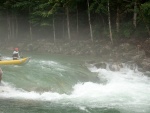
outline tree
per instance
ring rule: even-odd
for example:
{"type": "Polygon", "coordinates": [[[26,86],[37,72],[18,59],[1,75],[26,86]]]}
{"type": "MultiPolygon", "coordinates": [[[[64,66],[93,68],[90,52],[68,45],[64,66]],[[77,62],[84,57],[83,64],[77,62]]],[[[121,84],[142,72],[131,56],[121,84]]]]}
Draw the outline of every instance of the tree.
{"type": "Polygon", "coordinates": [[[18,2],[14,2],[16,3],[12,6],[19,9],[20,10],[21,9],[23,11],[28,13],[29,23],[29,33],[31,43],[33,39],[33,38],[32,34],[33,35],[32,29],[32,25],[30,19],[30,15],[32,14],[33,8],[36,4],[37,3],[33,0],[25,0],[27,1],[22,0],[18,2]]]}
{"type": "Polygon", "coordinates": [[[109,29],[109,36],[112,43],[113,43],[112,33],[111,26],[110,13],[110,9],[109,0],[108,1],[108,17],[109,29]]]}
{"type": "Polygon", "coordinates": [[[70,28],[70,24],[69,13],[69,9],[70,8],[66,7],[66,11],[67,19],[67,25],[68,35],[68,39],[71,40],[70,28]]]}
{"type": "Polygon", "coordinates": [[[8,0],[6,1],[1,1],[2,3],[1,8],[3,11],[3,16],[7,15],[6,16],[7,20],[7,39],[9,40],[14,38],[16,34],[16,36],[18,35],[16,33],[18,32],[15,32],[15,27],[17,30],[17,23],[15,22],[18,22],[14,19],[18,19],[16,17],[17,12],[16,14],[17,10],[16,12],[13,7],[12,7],[15,2],[15,1],[8,0]]]}
{"type": "MultiPolygon", "coordinates": [[[[4,17],[3,21],[7,23],[1,26],[1,33],[4,25],[7,29],[4,34],[7,34],[7,39],[14,39],[21,35],[20,29],[24,25],[21,19],[25,20],[27,27],[28,33],[25,33],[24,36],[30,36],[31,42],[35,37],[35,33],[34,31],[43,29],[43,32],[46,28],[46,37],[50,37],[52,33],[54,42],[59,34],[58,31],[64,31],[64,34],[68,36],[68,40],[71,40],[75,36],[80,36],[83,32],[85,37],[90,34],[91,41],[94,41],[96,35],[98,37],[104,36],[102,37],[107,37],[108,35],[112,43],[116,35],[122,37],[128,37],[128,38],[132,35],[136,35],[140,27],[143,28],[146,26],[149,36],[150,34],[150,28],[149,30],[150,22],[150,13],[149,8],[150,10],[150,4],[149,0],[115,0],[117,1],[109,0],[0,0],[0,10],[1,18],[4,17]],[[143,23],[145,23],[145,26],[143,27],[143,23]],[[75,32],[78,35],[74,35],[75,32]]],[[[45,33],[41,32],[40,35],[45,33]]],[[[143,30],[143,33],[145,33],[145,30],[143,30]]],[[[62,36],[60,32],[60,38],[62,36]]]]}
{"type": "Polygon", "coordinates": [[[64,8],[65,8],[67,19],[67,27],[68,39],[71,40],[71,36],[70,25],[70,20],[69,13],[72,8],[74,8],[74,7],[76,4],[76,0],[61,0],[62,3],[64,8]]]}
{"type": "Polygon", "coordinates": [[[90,11],[89,0],[87,0],[88,12],[88,18],[89,22],[90,30],[91,41],[93,42],[93,34],[91,22],[90,11]]]}
{"type": "Polygon", "coordinates": [[[40,3],[34,8],[34,12],[31,14],[33,15],[32,19],[33,23],[37,23],[41,25],[42,26],[48,26],[46,25],[50,26],[51,24],[50,20],[52,19],[53,36],[53,38],[55,44],[56,38],[56,32],[55,28],[56,30],[55,23],[55,15],[57,12],[59,6],[59,2],[56,2],[53,0],[49,1],[40,1],[40,3]],[[40,20],[35,19],[37,18],[41,18],[40,20]],[[41,21],[41,19],[45,20],[43,21],[41,21]],[[48,20],[50,21],[45,21],[48,20]]]}
{"type": "Polygon", "coordinates": [[[137,0],[135,0],[134,3],[134,9],[133,20],[133,24],[136,29],[137,23],[137,0]]]}

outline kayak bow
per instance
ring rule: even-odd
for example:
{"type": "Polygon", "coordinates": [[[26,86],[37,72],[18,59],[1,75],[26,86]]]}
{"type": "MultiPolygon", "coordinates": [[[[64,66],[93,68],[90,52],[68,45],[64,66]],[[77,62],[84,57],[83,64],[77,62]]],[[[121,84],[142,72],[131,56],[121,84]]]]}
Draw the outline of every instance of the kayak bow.
{"type": "Polygon", "coordinates": [[[30,59],[30,57],[25,57],[27,58],[23,58],[16,60],[4,60],[0,61],[0,65],[21,65],[27,63],[30,59]]]}

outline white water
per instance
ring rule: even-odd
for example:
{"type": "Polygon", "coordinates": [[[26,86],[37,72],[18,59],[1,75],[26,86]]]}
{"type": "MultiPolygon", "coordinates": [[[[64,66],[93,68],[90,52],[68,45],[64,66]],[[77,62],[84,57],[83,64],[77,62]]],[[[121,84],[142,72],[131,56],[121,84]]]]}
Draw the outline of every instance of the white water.
{"type": "Polygon", "coordinates": [[[95,83],[91,82],[79,83],[74,86],[73,85],[73,90],[71,94],[60,94],[56,92],[47,91],[47,92],[40,93],[33,91],[29,92],[22,89],[14,88],[16,87],[12,85],[5,82],[3,82],[4,86],[0,86],[0,98],[5,98],[29,100],[48,101],[54,102],[58,102],[64,104],[75,104],[76,106],[80,106],[82,109],[82,106],[95,107],[114,107],[120,109],[124,111],[133,111],[137,113],[147,113],[147,111],[150,111],[150,78],[149,78],[142,73],[136,70],[132,70],[126,67],[123,68],[119,71],[114,72],[109,70],[110,69],[98,69],[92,66],[88,69],[92,72],[96,72],[98,73],[98,77],[101,81],[105,81],[102,83],[95,83]]]}

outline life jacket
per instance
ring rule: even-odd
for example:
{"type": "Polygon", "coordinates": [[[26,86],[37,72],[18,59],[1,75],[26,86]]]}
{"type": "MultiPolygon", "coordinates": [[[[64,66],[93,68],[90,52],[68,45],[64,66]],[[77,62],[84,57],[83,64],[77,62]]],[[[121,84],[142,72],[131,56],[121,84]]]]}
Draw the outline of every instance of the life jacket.
{"type": "Polygon", "coordinates": [[[15,51],[14,50],[12,57],[14,58],[12,59],[17,59],[19,56],[19,52],[15,51]]]}

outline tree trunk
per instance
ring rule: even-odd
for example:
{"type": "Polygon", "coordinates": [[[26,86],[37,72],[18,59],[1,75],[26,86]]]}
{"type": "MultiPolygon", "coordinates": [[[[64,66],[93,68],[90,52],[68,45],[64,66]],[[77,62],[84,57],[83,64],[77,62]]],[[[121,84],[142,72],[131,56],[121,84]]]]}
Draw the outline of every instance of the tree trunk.
{"type": "Polygon", "coordinates": [[[135,0],[134,5],[134,9],[133,20],[133,24],[136,29],[137,23],[137,1],[135,0]]]}
{"type": "Polygon", "coordinates": [[[119,32],[119,26],[120,28],[119,24],[120,18],[119,11],[119,7],[117,7],[117,11],[116,20],[116,30],[118,34],[119,32]]]}
{"type": "Polygon", "coordinates": [[[15,26],[14,15],[12,13],[11,25],[12,37],[13,40],[15,37],[15,26]]]}
{"type": "Polygon", "coordinates": [[[8,32],[7,39],[9,40],[11,36],[11,26],[10,19],[10,15],[8,14],[8,10],[7,13],[7,24],[8,32]]]}
{"type": "Polygon", "coordinates": [[[68,39],[71,40],[70,29],[70,25],[69,14],[69,10],[67,6],[66,10],[67,16],[67,25],[68,35],[68,39]]]}
{"type": "Polygon", "coordinates": [[[145,23],[146,28],[148,32],[150,38],[150,30],[149,26],[145,23]]]}
{"type": "Polygon", "coordinates": [[[102,20],[103,26],[103,31],[102,36],[103,38],[106,31],[107,33],[106,28],[106,24],[104,18],[100,12],[100,15],[102,20]]]}
{"type": "Polygon", "coordinates": [[[79,17],[78,12],[78,8],[77,6],[76,12],[77,16],[76,15],[77,25],[76,28],[77,26],[77,36],[79,36],[79,17]]]}
{"type": "Polygon", "coordinates": [[[65,25],[67,25],[63,23],[65,23],[65,16],[63,14],[63,19],[62,23],[63,27],[62,25],[63,32],[63,36],[62,34],[64,40],[65,36],[65,25]]]}
{"type": "MultiPolygon", "coordinates": [[[[29,30],[30,34],[30,38],[31,44],[33,40],[33,36],[32,33],[33,35],[32,30],[31,22],[29,22],[29,28],[30,32],[29,30]]],[[[29,6],[29,15],[31,11],[30,7],[29,6]]]]}
{"type": "Polygon", "coordinates": [[[18,37],[18,19],[16,15],[15,16],[15,27],[16,25],[15,30],[15,36],[17,40],[18,37]]]}
{"type": "Polygon", "coordinates": [[[53,30],[54,42],[54,44],[56,40],[56,36],[55,27],[55,18],[53,13],[53,30]]]}
{"type": "Polygon", "coordinates": [[[90,11],[89,4],[89,0],[87,0],[88,10],[88,18],[90,29],[90,34],[92,43],[93,41],[93,35],[91,22],[90,11]]]}
{"type": "Polygon", "coordinates": [[[108,1],[108,16],[109,28],[109,36],[112,43],[113,45],[113,41],[112,34],[111,27],[110,14],[110,10],[109,6],[110,8],[109,4],[109,0],[108,1]]]}
{"type": "Polygon", "coordinates": [[[30,22],[29,24],[30,34],[30,39],[32,44],[33,38],[32,33],[33,35],[32,31],[32,27],[30,22]]]}

